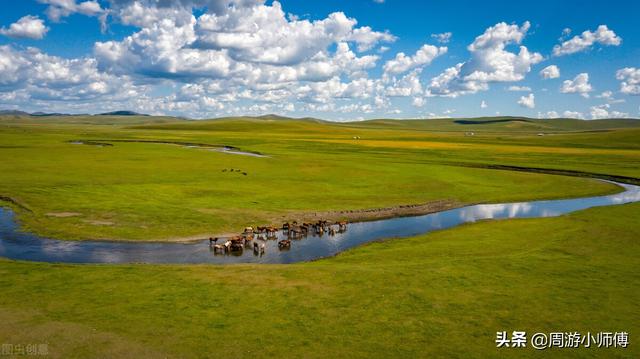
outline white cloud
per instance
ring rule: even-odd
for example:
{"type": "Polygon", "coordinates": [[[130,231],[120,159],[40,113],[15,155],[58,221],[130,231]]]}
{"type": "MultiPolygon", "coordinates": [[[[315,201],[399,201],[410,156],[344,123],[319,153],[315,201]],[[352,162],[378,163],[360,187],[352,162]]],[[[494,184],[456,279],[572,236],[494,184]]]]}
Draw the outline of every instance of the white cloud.
{"type": "Polygon", "coordinates": [[[358,28],[354,29],[351,34],[347,39],[356,42],[358,51],[361,52],[366,51],[372,48],[376,45],[381,42],[393,42],[397,40],[397,37],[389,33],[388,31],[382,32],[373,31],[369,26],[365,26],[358,28]]]}
{"type": "Polygon", "coordinates": [[[422,85],[419,77],[422,69],[417,69],[412,71],[404,76],[398,81],[395,77],[391,80],[391,84],[386,88],[385,95],[393,97],[404,97],[421,95],[423,91],[422,85]]]}
{"type": "Polygon", "coordinates": [[[535,108],[535,97],[533,93],[528,94],[530,95],[525,96],[521,96],[517,103],[521,106],[524,107],[532,109],[535,108]]]}
{"type": "Polygon", "coordinates": [[[522,26],[514,25],[509,25],[503,22],[490,27],[481,35],[477,37],[473,43],[468,46],[471,56],[470,60],[447,69],[441,74],[432,79],[429,90],[432,95],[454,97],[464,94],[487,90],[491,82],[513,82],[522,80],[531,69],[531,66],[543,60],[542,54],[537,53],[530,53],[525,46],[519,46],[519,50],[516,54],[506,50],[508,45],[521,43],[530,27],[530,22],[525,22],[522,26]]]}
{"type": "Polygon", "coordinates": [[[584,115],[580,112],[574,111],[570,111],[568,110],[563,112],[563,117],[566,118],[584,119],[584,115]]]}
{"type": "Polygon", "coordinates": [[[625,94],[634,95],[640,95],[640,68],[627,67],[619,70],[616,73],[616,79],[621,80],[620,88],[620,92],[625,94]]]}
{"type": "Polygon", "coordinates": [[[580,73],[572,80],[565,80],[562,85],[560,89],[560,93],[576,93],[588,99],[589,94],[592,90],[592,86],[589,82],[589,77],[588,73],[580,73]]]}
{"type": "Polygon", "coordinates": [[[53,21],[58,22],[63,18],[75,13],[78,13],[89,16],[96,16],[102,14],[104,10],[101,7],[98,1],[93,0],[76,3],[76,0],[37,0],[41,3],[49,5],[46,11],[48,17],[53,21]]]}
{"type": "Polygon", "coordinates": [[[348,42],[352,42],[361,47],[373,46],[376,41],[392,40],[392,34],[373,32],[370,28],[354,28],[356,20],[347,18],[343,13],[334,13],[322,20],[313,21],[292,19],[283,12],[279,3],[275,1],[272,6],[260,5],[249,7],[230,7],[223,14],[207,13],[196,19],[190,9],[145,7],[139,3],[135,2],[120,9],[120,13],[124,23],[142,26],[141,30],[120,41],[99,42],[95,44],[95,54],[102,66],[118,73],[135,73],[140,76],[174,79],[230,79],[254,87],[264,84],[274,85],[299,81],[326,81],[340,74],[356,77],[366,76],[363,71],[374,66],[379,56],[373,55],[358,57],[350,50],[348,42]],[[329,53],[329,46],[337,43],[335,53],[329,53]]]}
{"type": "Polygon", "coordinates": [[[204,14],[197,19],[197,41],[194,46],[207,49],[225,49],[234,60],[279,65],[293,65],[325,53],[330,45],[341,42],[355,42],[361,51],[368,50],[380,41],[387,42],[394,41],[396,37],[386,32],[376,32],[367,27],[355,28],[357,21],[340,12],[329,14],[327,18],[315,21],[303,20],[290,21],[282,10],[280,4],[276,1],[270,6],[266,5],[238,8],[230,8],[224,15],[204,14]]]}
{"type": "Polygon", "coordinates": [[[606,25],[600,25],[596,31],[592,32],[588,30],[579,35],[575,36],[571,39],[566,41],[559,45],[554,46],[553,51],[553,56],[562,56],[588,50],[595,44],[600,44],[606,46],[618,46],[622,43],[622,39],[616,35],[614,31],[609,29],[606,25]]]}
{"type": "Polygon", "coordinates": [[[560,77],[560,72],[559,68],[555,65],[551,65],[544,68],[544,69],[540,71],[540,74],[543,79],[554,79],[560,77]]]}
{"type": "Polygon", "coordinates": [[[396,54],[395,58],[386,62],[383,67],[385,73],[392,74],[399,74],[415,68],[428,65],[436,58],[446,53],[447,51],[447,47],[437,47],[432,45],[424,44],[413,56],[407,56],[402,52],[396,54]]]}
{"type": "Polygon", "coordinates": [[[603,104],[605,105],[594,106],[590,107],[590,114],[592,119],[620,118],[626,118],[630,115],[628,113],[617,111],[610,111],[610,104],[603,104]]]}
{"type": "Polygon", "coordinates": [[[36,16],[27,15],[21,18],[16,22],[10,25],[9,28],[2,27],[0,30],[0,34],[13,38],[25,38],[37,40],[44,38],[45,34],[48,32],[49,28],[45,26],[43,20],[36,16]]]}
{"type": "Polygon", "coordinates": [[[599,95],[594,96],[597,98],[605,99],[609,104],[623,103],[626,101],[623,99],[615,99],[612,91],[604,91],[599,95]]]}
{"type": "Polygon", "coordinates": [[[90,58],[68,59],[47,55],[34,48],[28,48],[24,51],[15,49],[10,46],[0,46],[0,87],[8,93],[13,93],[24,100],[30,99],[34,101],[79,102],[108,97],[112,99],[118,98],[123,99],[138,95],[138,89],[131,83],[127,77],[116,77],[98,70],[96,60],[90,58]]]}
{"type": "Polygon", "coordinates": [[[450,40],[452,36],[452,33],[450,32],[443,32],[445,33],[431,34],[432,39],[433,38],[440,43],[445,44],[447,44],[450,40]]]}
{"type": "Polygon", "coordinates": [[[412,101],[412,105],[416,107],[423,107],[426,103],[426,102],[425,98],[421,97],[414,97],[412,101]]]}
{"type": "MultiPolygon", "coordinates": [[[[99,16],[102,22],[119,23],[132,31],[126,36],[95,42],[93,53],[85,57],[69,59],[48,55],[37,49],[0,46],[0,107],[19,108],[66,112],[97,112],[96,109],[128,109],[155,114],[172,114],[195,117],[270,113],[342,113],[360,117],[366,113],[396,113],[399,106],[425,107],[429,96],[453,97],[487,90],[492,83],[520,83],[531,71],[531,66],[542,61],[542,55],[530,52],[522,43],[530,26],[528,21],[521,25],[500,23],[488,28],[468,46],[469,59],[447,69],[424,84],[424,68],[448,50],[445,46],[424,45],[414,53],[399,53],[381,64],[380,56],[396,38],[393,34],[363,25],[339,11],[317,19],[286,13],[280,3],[257,0],[125,0],[95,1],[69,0],[37,0],[48,5],[47,14],[52,21],[59,21],[72,14],[99,16]]],[[[511,91],[527,91],[518,102],[529,108],[535,108],[535,97],[528,86],[508,86],[511,91]]],[[[621,69],[617,76],[626,89],[639,84],[632,73],[621,69]]],[[[433,40],[445,44],[451,39],[451,33],[432,34],[433,40]]],[[[600,97],[610,104],[617,100],[603,93],[600,97]]],[[[481,100],[480,109],[488,108],[487,101],[481,100]]],[[[571,87],[581,88],[574,78],[571,87]]],[[[440,117],[452,114],[448,109],[440,117]]]]}
{"type": "Polygon", "coordinates": [[[519,92],[530,92],[531,90],[531,88],[527,86],[522,86],[512,85],[507,88],[508,91],[519,92]]]}

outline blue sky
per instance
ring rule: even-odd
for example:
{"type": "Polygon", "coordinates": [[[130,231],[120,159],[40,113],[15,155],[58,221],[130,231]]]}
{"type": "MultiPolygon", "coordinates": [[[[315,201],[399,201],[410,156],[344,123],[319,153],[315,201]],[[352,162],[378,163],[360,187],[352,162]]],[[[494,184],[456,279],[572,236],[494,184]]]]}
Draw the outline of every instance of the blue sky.
{"type": "Polygon", "coordinates": [[[640,117],[640,33],[634,28],[640,3],[624,1],[593,2],[587,5],[580,1],[498,2],[424,2],[389,0],[334,1],[184,0],[175,1],[129,0],[97,1],[60,0],[14,1],[2,0],[0,15],[0,108],[78,113],[90,113],[126,109],[149,113],[205,118],[231,115],[276,113],[291,116],[313,116],[336,121],[375,118],[417,118],[516,115],[535,117],[574,117],[588,119],[608,117],[640,117]],[[547,79],[540,74],[546,68],[547,79]]]}

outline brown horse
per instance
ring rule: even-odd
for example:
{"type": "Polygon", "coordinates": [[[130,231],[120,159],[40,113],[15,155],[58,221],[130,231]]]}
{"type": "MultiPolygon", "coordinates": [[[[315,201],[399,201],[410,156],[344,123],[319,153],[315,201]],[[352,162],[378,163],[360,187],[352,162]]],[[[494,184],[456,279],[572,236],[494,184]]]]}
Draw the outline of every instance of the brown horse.
{"type": "Polygon", "coordinates": [[[289,237],[291,238],[298,239],[302,238],[305,234],[305,232],[301,226],[295,226],[291,228],[289,232],[289,237]]]}
{"type": "Polygon", "coordinates": [[[291,241],[289,240],[282,240],[278,242],[278,245],[279,249],[287,249],[291,247],[291,241]]]}

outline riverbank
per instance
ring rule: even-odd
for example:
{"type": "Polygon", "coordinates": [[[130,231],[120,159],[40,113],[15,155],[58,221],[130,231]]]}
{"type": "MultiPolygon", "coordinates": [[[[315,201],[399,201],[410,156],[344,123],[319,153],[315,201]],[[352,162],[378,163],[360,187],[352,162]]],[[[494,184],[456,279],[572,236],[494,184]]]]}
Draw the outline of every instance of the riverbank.
{"type": "Polygon", "coordinates": [[[284,264],[316,260],[337,255],[345,250],[375,241],[408,237],[458,226],[465,223],[487,220],[542,217],[556,216],[593,207],[617,205],[640,201],[640,186],[614,183],[624,188],[624,192],[606,196],[513,203],[482,204],[469,206],[412,217],[396,217],[384,220],[351,223],[342,230],[323,234],[311,232],[301,237],[291,237],[285,231],[278,231],[271,238],[247,239],[243,246],[233,251],[218,252],[206,242],[192,245],[173,243],[159,243],[104,241],[59,241],[20,233],[9,212],[0,209],[0,256],[15,259],[38,261],[72,263],[199,263],[235,264],[239,263],[284,264]],[[283,251],[279,244],[285,239],[292,244],[283,251]],[[262,250],[256,251],[255,246],[260,246],[262,250]]]}

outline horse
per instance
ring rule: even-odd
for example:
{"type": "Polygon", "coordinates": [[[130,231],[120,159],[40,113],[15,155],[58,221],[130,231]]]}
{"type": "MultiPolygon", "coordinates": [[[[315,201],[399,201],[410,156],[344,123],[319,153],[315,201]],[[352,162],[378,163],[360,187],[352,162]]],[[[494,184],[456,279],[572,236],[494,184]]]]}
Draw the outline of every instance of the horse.
{"type": "Polygon", "coordinates": [[[291,247],[291,241],[287,239],[288,240],[282,240],[278,242],[278,245],[279,249],[287,249],[291,247]]]}
{"type": "Polygon", "coordinates": [[[289,232],[289,237],[292,238],[297,239],[302,238],[305,234],[305,232],[302,227],[298,226],[295,226],[291,228],[289,232]]]}
{"type": "Polygon", "coordinates": [[[267,232],[268,227],[266,226],[256,226],[256,230],[259,234],[267,232]]]}
{"type": "Polygon", "coordinates": [[[265,245],[264,243],[258,244],[259,243],[254,243],[253,248],[254,253],[257,254],[264,254],[265,250],[265,245]]]}
{"type": "Polygon", "coordinates": [[[223,245],[219,244],[215,244],[213,247],[214,251],[214,254],[217,254],[219,251],[221,254],[224,253],[226,251],[226,247],[223,245]]]}

